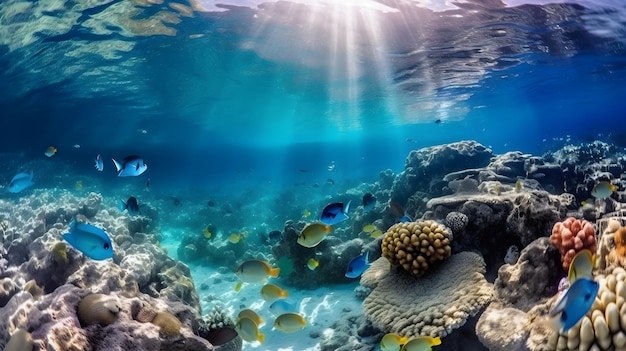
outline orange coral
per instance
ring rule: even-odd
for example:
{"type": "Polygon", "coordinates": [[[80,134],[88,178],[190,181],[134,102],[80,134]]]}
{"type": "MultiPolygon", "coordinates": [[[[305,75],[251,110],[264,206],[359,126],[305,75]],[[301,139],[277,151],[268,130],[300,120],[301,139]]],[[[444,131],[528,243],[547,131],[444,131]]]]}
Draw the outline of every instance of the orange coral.
{"type": "Polygon", "coordinates": [[[551,243],[559,249],[563,268],[567,271],[574,256],[583,249],[587,249],[595,253],[597,248],[597,243],[595,235],[595,230],[590,222],[583,220],[578,220],[572,217],[570,217],[561,222],[557,222],[554,226],[550,237],[551,243]]]}
{"type": "Polygon", "coordinates": [[[616,253],[621,257],[626,257],[626,227],[621,226],[614,234],[614,238],[615,248],[616,253]]]}

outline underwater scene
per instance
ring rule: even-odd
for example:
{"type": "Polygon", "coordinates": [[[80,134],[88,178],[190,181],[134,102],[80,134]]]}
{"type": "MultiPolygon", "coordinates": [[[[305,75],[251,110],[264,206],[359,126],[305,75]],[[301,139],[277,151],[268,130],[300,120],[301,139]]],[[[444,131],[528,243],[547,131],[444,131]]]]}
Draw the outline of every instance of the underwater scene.
{"type": "Polygon", "coordinates": [[[626,3],[621,0],[281,0],[1,0],[0,5],[0,299],[0,351],[116,351],[127,350],[252,351],[626,351],[626,49],[626,3]]]}

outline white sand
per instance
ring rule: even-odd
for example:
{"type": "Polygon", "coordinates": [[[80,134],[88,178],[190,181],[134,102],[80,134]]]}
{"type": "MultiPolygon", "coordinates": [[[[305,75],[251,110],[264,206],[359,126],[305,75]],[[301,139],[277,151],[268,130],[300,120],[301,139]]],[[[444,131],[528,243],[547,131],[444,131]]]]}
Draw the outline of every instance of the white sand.
{"type": "Polygon", "coordinates": [[[209,312],[212,303],[207,301],[207,296],[211,295],[220,300],[223,305],[227,307],[230,315],[234,320],[242,308],[249,308],[258,313],[266,323],[260,327],[260,332],[265,334],[265,340],[262,344],[258,342],[250,343],[244,341],[243,350],[294,351],[308,351],[319,350],[319,344],[325,335],[332,335],[330,327],[346,310],[355,313],[362,313],[362,301],[358,300],[353,291],[359,282],[357,278],[353,284],[320,287],[314,290],[297,290],[280,284],[276,278],[268,281],[284,288],[289,292],[288,301],[300,301],[299,313],[305,317],[307,325],[303,330],[290,334],[286,334],[273,328],[274,316],[268,309],[270,303],[265,302],[260,295],[260,291],[263,284],[245,284],[239,292],[235,292],[234,288],[237,282],[235,273],[221,274],[217,272],[215,268],[192,265],[191,270],[192,276],[200,297],[203,313],[209,312]],[[210,287],[204,291],[200,289],[203,282],[210,287]],[[311,331],[320,336],[316,338],[310,336],[311,331]]]}

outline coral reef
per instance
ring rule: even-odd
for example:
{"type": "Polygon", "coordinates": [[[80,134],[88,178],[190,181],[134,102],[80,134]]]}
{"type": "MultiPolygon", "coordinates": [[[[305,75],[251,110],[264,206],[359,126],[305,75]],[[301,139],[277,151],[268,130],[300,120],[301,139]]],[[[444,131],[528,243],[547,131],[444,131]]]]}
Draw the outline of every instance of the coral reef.
{"type": "Polygon", "coordinates": [[[552,234],[550,238],[551,243],[557,247],[561,255],[562,266],[564,270],[568,270],[571,262],[576,253],[584,249],[588,249],[592,252],[596,252],[597,247],[597,243],[595,234],[595,230],[591,223],[585,220],[578,220],[572,217],[569,217],[563,221],[555,223],[552,230],[552,234]]]}
{"type": "Polygon", "coordinates": [[[392,189],[391,199],[403,205],[410,196],[419,190],[424,191],[433,196],[441,196],[443,187],[447,182],[441,179],[448,173],[469,168],[484,167],[493,156],[492,150],[474,141],[461,141],[459,142],[429,147],[411,151],[406,159],[404,170],[396,176],[392,189]]]}
{"type": "Polygon", "coordinates": [[[83,199],[62,190],[39,192],[22,198],[17,206],[0,201],[0,215],[6,225],[2,226],[2,241],[11,240],[9,251],[0,248],[2,255],[0,275],[0,307],[0,315],[8,317],[0,321],[0,348],[4,347],[15,330],[22,328],[31,333],[34,350],[62,350],[212,350],[211,343],[196,335],[204,323],[200,316],[200,305],[188,267],[168,257],[158,245],[159,235],[141,232],[151,227],[156,220],[142,216],[114,216],[104,207],[101,194],[89,193],[83,199]],[[115,240],[115,254],[112,260],[92,261],[62,241],[61,234],[67,230],[68,222],[75,217],[95,224],[104,229],[115,240]],[[143,324],[133,318],[143,305],[155,306],[156,312],[152,319],[157,321],[160,327],[153,323],[143,324]]]}
{"type": "Polygon", "coordinates": [[[389,228],[385,234],[381,244],[382,254],[393,266],[400,266],[415,276],[419,276],[425,273],[434,262],[441,261],[450,256],[451,252],[451,248],[450,244],[452,237],[450,229],[434,221],[426,220],[427,221],[409,222],[396,224],[389,228]]]}
{"type": "Polygon", "coordinates": [[[155,299],[143,294],[138,297],[128,298],[113,292],[109,294],[99,294],[67,284],[60,287],[35,302],[27,291],[16,294],[6,306],[0,310],[0,314],[8,316],[7,320],[0,321],[0,347],[5,344],[4,334],[16,328],[22,328],[31,332],[36,349],[59,350],[154,350],[212,350],[209,342],[193,334],[193,330],[200,323],[196,313],[188,306],[178,303],[155,299]],[[159,327],[153,323],[144,324],[133,319],[133,311],[145,303],[164,310],[169,309],[175,311],[182,324],[180,338],[163,338],[159,336],[159,327]],[[112,320],[106,314],[111,308],[119,309],[118,316],[112,320]],[[79,321],[83,321],[89,318],[91,323],[83,327],[79,321]],[[101,315],[105,312],[105,318],[101,315]]]}
{"type": "Polygon", "coordinates": [[[505,306],[512,307],[526,312],[544,299],[551,297],[557,292],[556,287],[564,274],[559,268],[560,256],[558,250],[551,245],[547,236],[534,241],[522,250],[519,258],[515,264],[503,264],[498,271],[498,276],[494,283],[496,299],[505,306]]]}
{"type": "Polygon", "coordinates": [[[383,258],[376,260],[362,276],[361,284],[373,290],[363,303],[364,313],[374,326],[386,333],[392,332],[411,337],[420,335],[439,336],[444,337],[463,325],[470,316],[474,316],[492,300],[493,288],[484,278],[485,264],[480,255],[470,252],[462,252],[451,256],[440,265],[421,277],[417,278],[403,271],[391,270],[388,261],[383,258]]]}
{"type": "Polygon", "coordinates": [[[600,283],[600,289],[591,310],[576,325],[566,332],[561,334],[555,332],[551,335],[549,347],[558,351],[567,350],[623,350],[626,346],[626,301],[626,270],[618,266],[605,274],[596,275],[595,279],[600,283]]]}
{"type": "Polygon", "coordinates": [[[453,234],[458,234],[462,232],[468,224],[469,220],[468,216],[460,212],[452,211],[446,215],[445,220],[445,225],[451,229],[453,234]]]}

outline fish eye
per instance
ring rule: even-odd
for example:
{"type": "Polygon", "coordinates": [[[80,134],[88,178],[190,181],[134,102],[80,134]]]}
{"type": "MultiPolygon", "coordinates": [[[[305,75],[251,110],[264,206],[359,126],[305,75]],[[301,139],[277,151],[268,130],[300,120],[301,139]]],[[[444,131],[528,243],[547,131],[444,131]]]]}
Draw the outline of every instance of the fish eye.
{"type": "Polygon", "coordinates": [[[104,247],[105,250],[108,250],[110,247],[108,243],[105,243],[103,247],[104,247]]]}

